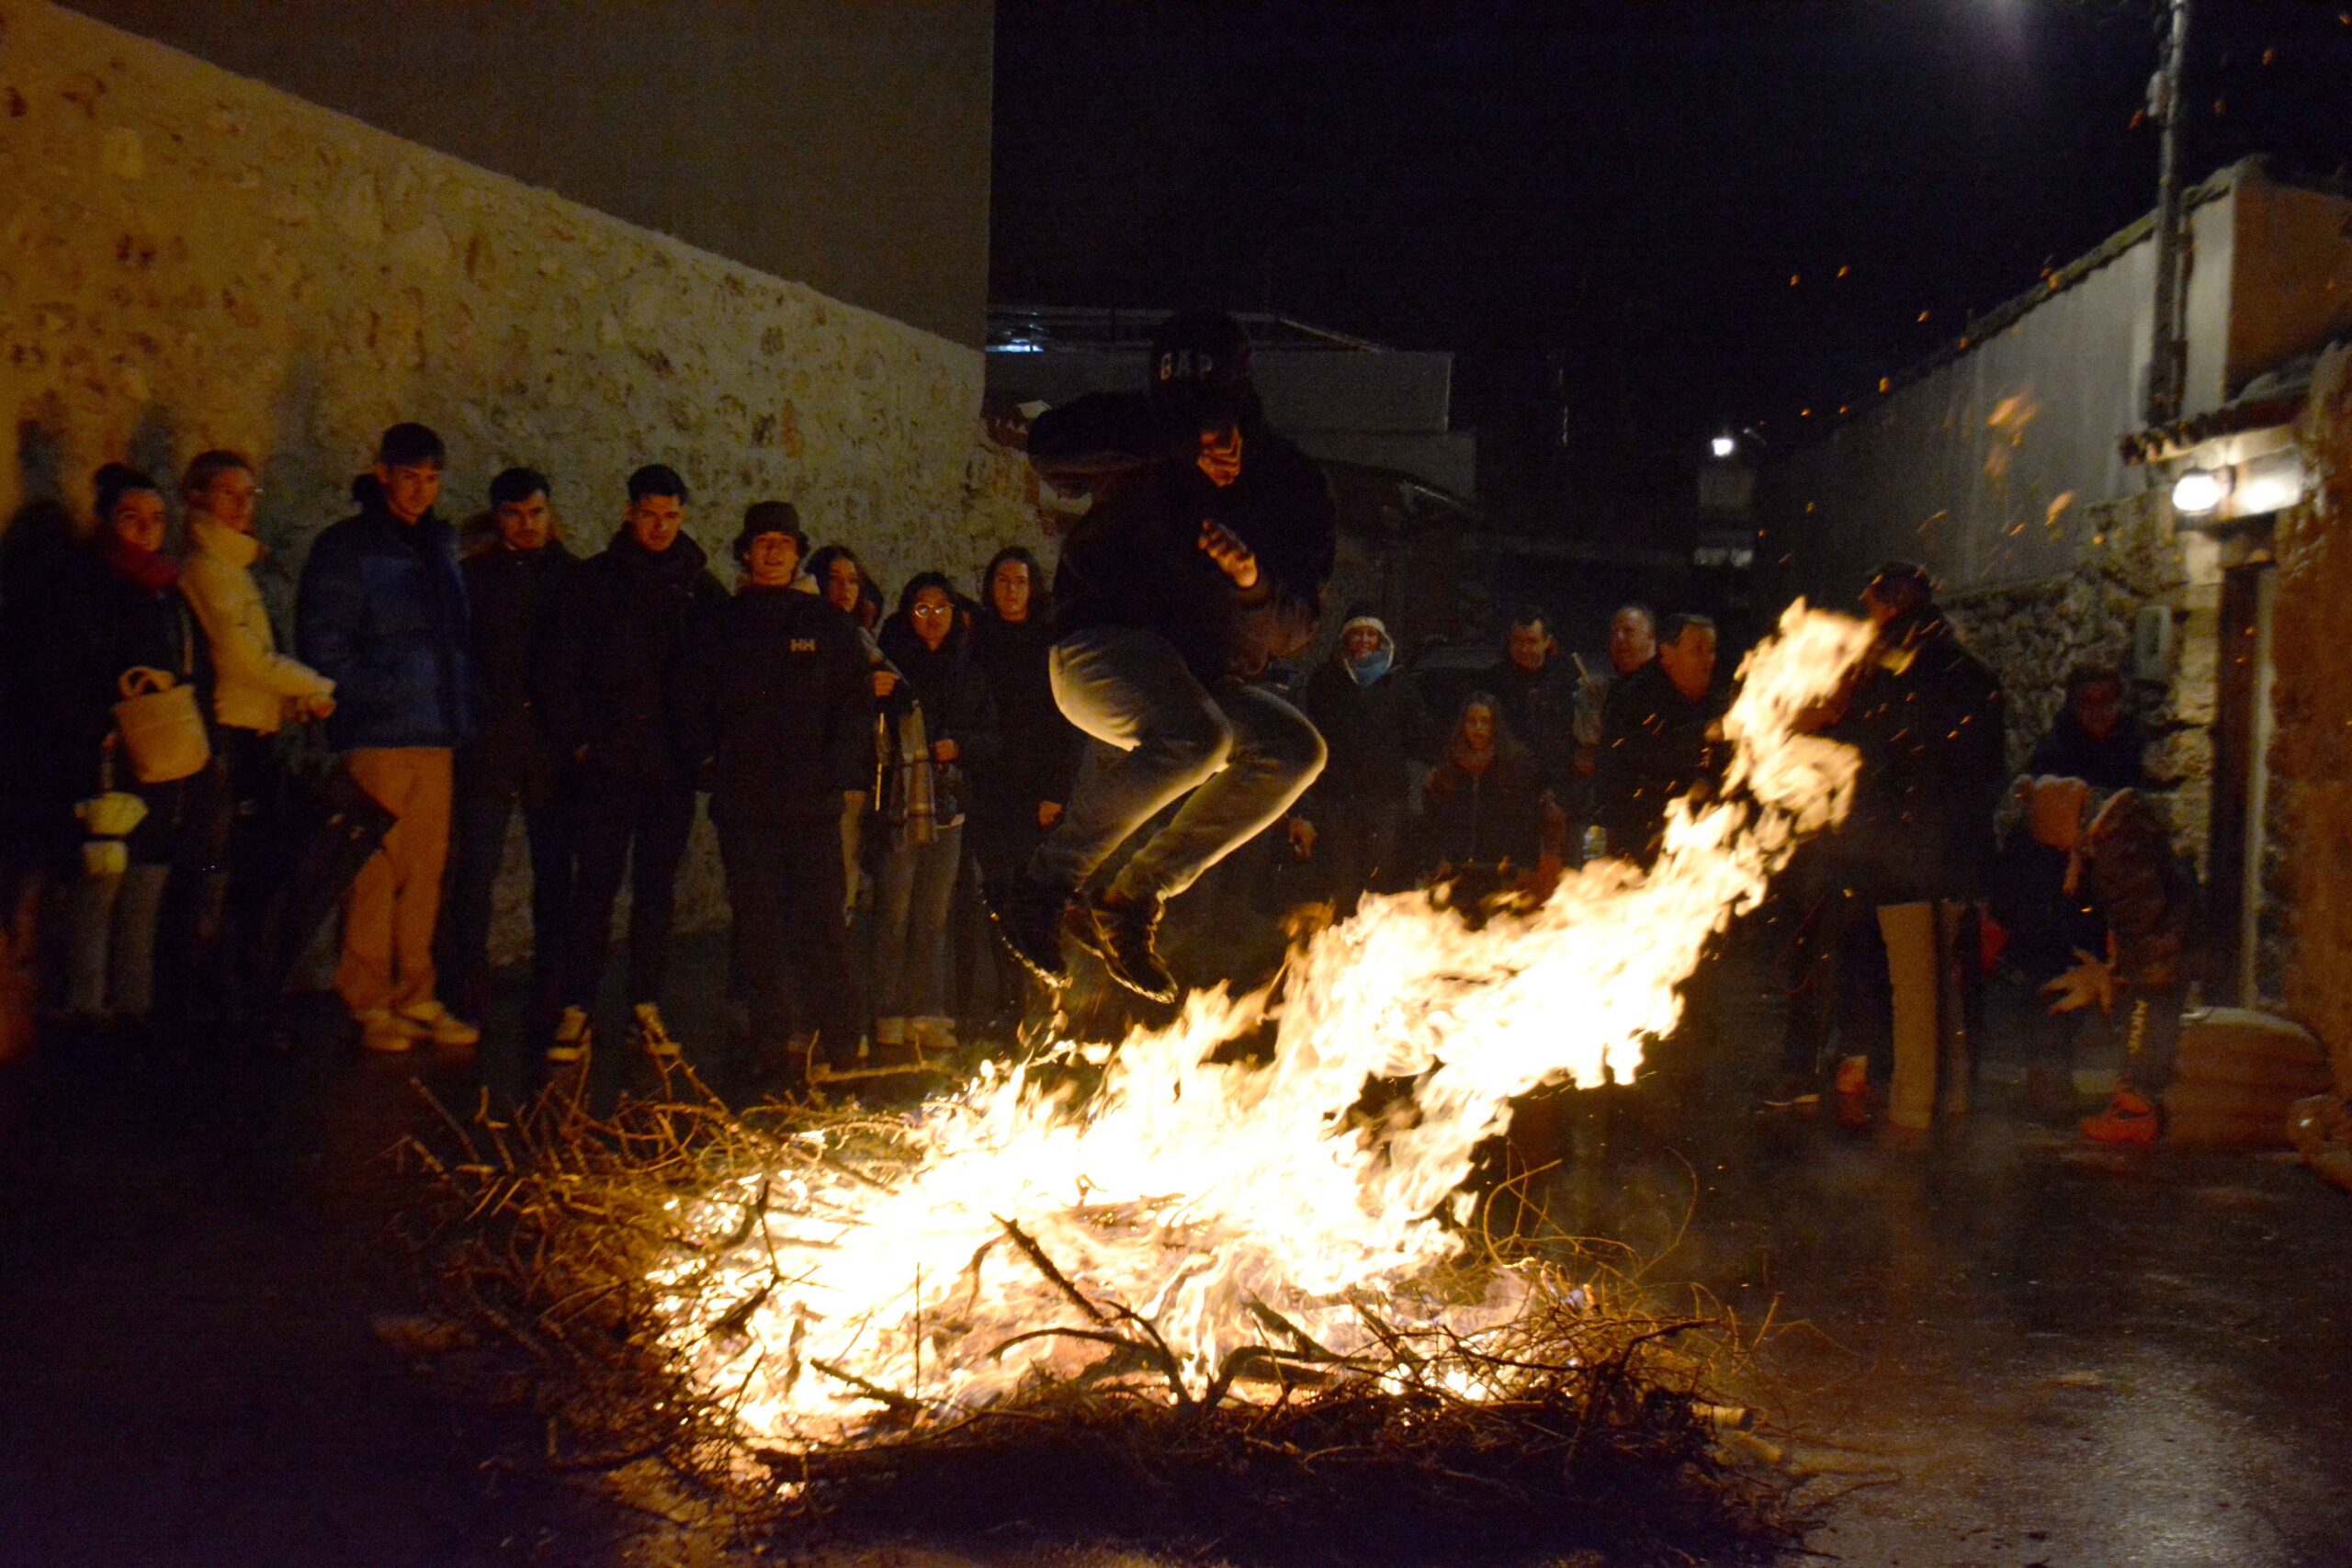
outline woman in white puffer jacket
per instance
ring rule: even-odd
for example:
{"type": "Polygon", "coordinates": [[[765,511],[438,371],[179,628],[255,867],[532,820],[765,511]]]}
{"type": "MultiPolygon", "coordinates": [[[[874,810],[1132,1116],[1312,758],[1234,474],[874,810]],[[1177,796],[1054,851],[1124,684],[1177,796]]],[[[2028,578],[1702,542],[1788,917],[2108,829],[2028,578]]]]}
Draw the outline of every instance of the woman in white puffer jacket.
{"type": "Polygon", "coordinates": [[[193,459],[181,480],[190,540],[179,583],[208,640],[215,673],[213,707],[219,750],[227,769],[230,814],[218,827],[213,861],[217,869],[204,897],[208,944],[226,955],[221,920],[229,917],[248,939],[282,867],[268,865],[272,838],[268,829],[278,772],[273,739],[285,722],[323,717],[334,709],[334,682],[281,651],[252,566],[264,551],[254,532],[258,489],[250,461],[235,452],[215,449],[193,459]]]}

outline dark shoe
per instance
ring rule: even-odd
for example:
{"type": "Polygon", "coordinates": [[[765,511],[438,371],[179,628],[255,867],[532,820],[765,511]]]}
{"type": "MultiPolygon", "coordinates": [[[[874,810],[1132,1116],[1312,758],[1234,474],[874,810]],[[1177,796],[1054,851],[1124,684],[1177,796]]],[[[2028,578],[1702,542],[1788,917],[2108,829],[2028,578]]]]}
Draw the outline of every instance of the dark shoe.
{"type": "Polygon", "coordinates": [[[1064,915],[1070,901],[1067,894],[1035,881],[1024,872],[1015,872],[989,891],[987,900],[994,930],[1008,953],[1046,986],[1057,988],[1067,984],[1069,976],[1061,953],[1064,915]]]}
{"type": "Polygon", "coordinates": [[[1163,1003],[1174,1000],[1178,984],[1156,952],[1155,938],[1165,908],[1159,898],[1111,901],[1097,897],[1088,908],[1094,940],[1087,944],[1100,955],[1110,976],[1125,988],[1148,999],[1163,1003]]]}

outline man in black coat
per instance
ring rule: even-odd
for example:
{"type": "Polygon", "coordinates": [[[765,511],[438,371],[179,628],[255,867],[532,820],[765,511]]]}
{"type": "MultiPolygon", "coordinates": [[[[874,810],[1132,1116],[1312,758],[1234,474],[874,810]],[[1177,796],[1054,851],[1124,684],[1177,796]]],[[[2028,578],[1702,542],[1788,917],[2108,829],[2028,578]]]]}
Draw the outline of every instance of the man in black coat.
{"type": "Polygon", "coordinates": [[[588,1047],[589,1016],[603,982],[610,944],[613,908],[625,874],[631,891],[628,982],[635,1046],[661,1058],[678,1054],[658,1010],[669,953],[677,880],[695,811],[695,782],[674,750],[666,713],[666,682],[691,630],[727,599],[700,547],[682,533],[689,496],[674,470],[655,463],[637,469],[628,481],[625,525],[605,550],[568,574],[555,619],[546,635],[538,695],[548,730],[572,768],[578,863],[560,990],[563,1010],[548,1056],[558,1063],[577,1061],[588,1047]]]}
{"type": "Polygon", "coordinates": [[[534,469],[514,467],[493,479],[489,494],[496,539],[460,562],[469,601],[477,731],[457,756],[451,882],[443,965],[465,1016],[480,1017],[485,999],[492,897],[511,819],[518,808],[524,816],[531,864],[534,988],[532,1031],[554,1025],[573,876],[572,800],[560,788],[563,759],[543,721],[534,687],[545,626],[554,616],[567,571],[578,563],[556,535],[550,481],[534,469]]]}
{"type": "Polygon", "coordinates": [[[1066,981],[1059,940],[1067,924],[1102,957],[1114,980],[1151,999],[1172,999],[1177,987],[1154,947],[1162,906],[1227,854],[1282,817],[1321,770],[1326,748],[1312,724],[1283,699],[1248,682],[1270,660],[1292,655],[1312,639],[1336,551],[1336,514],[1327,481],[1312,461],[1267,425],[1251,383],[1249,339],[1228,315],[1186,311],[1163,323],[1152,351],[1152,390],[1141,395],[1093,394],[1040,416],[1029,435],[1031,462],[1059,490],[1091,489],[1094,503],[1064,545],[1055,586],[1057,639],[1051,656],[1055,695],[1066,717],[1094,739],[1064,815],[1023,871],[997,891],[998,929],[1015,956],[1050,985],[1066,981]],[[1175,816],[1135,852],[1108,887],[1071,909],[1080,889],[1123,840],[1165,807],[1182,799],[1175,816]]]}
{"type": "Polygon", "coordinates": [[[1702,783],[1711,783],[1721,767],[1721,723],[1729,701],[1714,677],[1718,634],[1714,622],[1702,615],[1669,615],[1657,631],[1656,657],[1613,684],[1603,705],[1596,781],[1597,819],[1606,835],[1611,853],[1649,865],[1659,852],[1668,806],[1702,783]]]}
{"type": "Polygon", "coordinates": [[[684,657],[671,665],[667,705],[678,751],[708,777],[757,1058],[788,1089],[799,1089],[800,1063],[787,1059],[797,967],[825,1056],[839,1070],[854,1066],[860,1033],[844,932],[845,874],[841,824],[845,807],[871,785],[875,763],[873,682],[854,622],[822,598],[793,590],[806,539],[790,503],[765,501],[749,508],[734,552],[747,572],[740,591],[699,619],[684,657]]]}

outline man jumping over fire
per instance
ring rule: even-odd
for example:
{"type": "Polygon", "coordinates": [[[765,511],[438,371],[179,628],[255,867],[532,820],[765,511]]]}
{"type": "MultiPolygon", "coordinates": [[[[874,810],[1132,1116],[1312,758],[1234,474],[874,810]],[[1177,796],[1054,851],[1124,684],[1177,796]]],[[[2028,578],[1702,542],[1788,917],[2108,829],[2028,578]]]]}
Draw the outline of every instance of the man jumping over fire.
{"type": "Polygon", "coordinates": [[[1324,765],[1324,741],[1304,715],[1249,680],[1312,640],[1335,554],[1335,513],[1328,484],[1312,461],[1267,425],[1252,381],[1250,342],[1238,321],[1219,312],[1182,312],[1165,321],[1153,342],[1150,389],[1141,394],[1091,394],[1038,416],[1028,439],[1031,463],[1057,491],[1091,492],[1093,504],[1065,542],[1055,583],[1057,640],[1049,654],[1053,692],[1063,714],[1093,739],[1065,813],[1025,866],[993,892],[993,911],[1002,941],[1026,967],[1057,987],[1068,979],[1060,942],[1065,932],[1099,956],[1114,980],[1148,999],[1172,1000],[1178,987],[1154,947],[1164,902],[1286,812],[1324,765]],[[1128,835],[1180,797],[1184,803],[1098,893],[1080,894],[1090,878],[1128,835]]]}

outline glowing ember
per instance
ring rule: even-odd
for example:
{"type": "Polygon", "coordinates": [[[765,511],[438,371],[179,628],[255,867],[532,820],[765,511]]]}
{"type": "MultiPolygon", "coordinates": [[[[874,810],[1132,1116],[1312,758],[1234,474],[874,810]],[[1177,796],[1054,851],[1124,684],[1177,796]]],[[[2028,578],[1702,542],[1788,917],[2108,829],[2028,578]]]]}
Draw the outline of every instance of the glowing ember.
{"type": "Polygon", "coordinates": [[[1386,1324],[1475,1335],[1515,1313],[1525,1287],[1509,1269],[1482,1276],[1475,1300],[1442,1300],[1427,1281],[1463,1245],[1440,1216],[1458,1204],[1475,1145],[1508,1122],[1510,1099],[1543,1083],[1631,1078],[1645,1037],[1668,1033],[1707,936],[1758,899],[1799,838],[1843,817],[1854,775],[1850,750],[1796,731],[1806,707],[1828,694],[1869,642],[1867,626],[1796,605],[1747,660],[1724,729],[1733,753],[1720,799],[1672,811],[1662,858],[1650,873],[1603,862],[1567,877],[1541,907],[1494,911],[1476,930],[1421,892],[1374,898],[1295,954],[1279,997],[1195,993],[1171,1027],[1133,1034],[1105,1064],[1099,1089],[1078,1103],[1033,1066],[993,1070],[921,1112],[905,1169],[880,1182],[816,1157],[705,1196],[688,1218],[706,1247],[658,1269],[671,1346],[688,1356],[701,1387],[753,1444],[786,1450],[854,1435],[887,1390],[935,1419],[1006,1396],[1037,1369],[1069,1376],[1106,1353],[1103,1342],[1039,1329],[1108,1329],[1164,1342],[1196,1394],[1246,1346],[1287,1342],[1288,1325],[1340,1356],[1379,1347],[1357,1306],[1375,1304],[1386,1324]],[[1410,1099],[1373,1129],[1349,1114],[1373,1077],[1411,1080],[1410,1099]],[[1275,1046],[1263,1065],[1207,1061],[1213,1050],[1272,1021],[1275,1046]],[[1094,1306],[1091,1322],[1047,1268],[1094,1306]]]}

